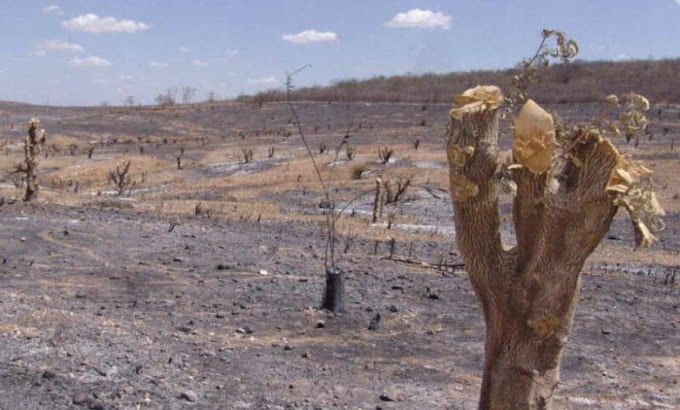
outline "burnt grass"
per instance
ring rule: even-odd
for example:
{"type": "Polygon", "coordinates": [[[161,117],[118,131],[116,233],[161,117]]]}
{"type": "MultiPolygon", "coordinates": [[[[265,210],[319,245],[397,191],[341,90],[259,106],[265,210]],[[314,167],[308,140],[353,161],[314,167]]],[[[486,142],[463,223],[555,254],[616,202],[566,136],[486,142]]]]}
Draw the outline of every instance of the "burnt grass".
{"type": "MultiPolygon", "coordinates": [[[[143,208],[144,197],[131,193],[130,200],[99,200],[68,204],[46,201],[0,205],[0,409],[475,409],[483,363],[484,321],[450,231],[439,232],[397,242],[393,254],[387,241],[361,236],[344,252],[340,243],[339,267],[347,276],[347,312],[338,316],[319,309],[324,283],[324,230],[316,218],[238,218],[187,216],[178,219],[143,208]]],[[[576,315],[573,334],[563,353],[561,383],[556,392],[556,408],[679,408],[680,402],[679,261],[668,263],[667,254],[678,255],[680,224],[675,203],[666,218],[667,227],[653,253],[632,253],[633,233],[625,217],[618,217],[601,246],[583,268],[581,298],[576,315]]],[[[297,138],[281,135],[289,128],[285,105],[264,112],[246,104],[184,110],[99,110],[59,109],[49,128],[68,135],[83,133],[83,141],[124,135],[156,138],[146,151],[172,162],[177,145],[160,143],[162,137],[191,140],[201,132],[215,139],[234,139],[237,126],[261,148],[297,138]],[[166,128],[173,120],[194,128],[166,128]],[[255,135],[265,122],[272,132],[255,135]]],[[[448,108],[444,104],[423,110],[417,105],[393,104],[309,104],[300,110],[315,144],[343,133],[347,123],[354,123],[354,144],[409,144],[415,136],[436,149],[442,149],[448,108]]],[[[442,197],[408,202],[399,211],[416,215],[423,224],[451,225],[451,206],[444,190],[442,197]]],[[[319,195],[291,191],[280,193],[263,191],[258,198],[281,201],[283,210],[300,215],[317,215],[319,195]]],[[[674,119],[666,136],[648,142],[657,160],[678,163],[678,153],[665,149],[680,124],[674,119]]],[[[166,192],[162,199],[198,199],[206,201],[231,195],[227,185],[210,193],[166,192]]],[[[187,179],[219,178],[233,175],[197,167],[186,170],[187,179]]],[[[595,110],[589,105],[572,105],[568,115],[577,119],[595,110]]],[[[28,112],[11,113],[1,124],[22,121],[28,112]]],[[[195,143],[186,153],[199,159],[204,148],[195,143]]],[[[126,147],[118,143],[106,149],[121,155],[126,147]]],[[[357,202],[358,210],[370,209],[370,199],[357,202]]],[[[276,162],[251,166],[254,174],[276,162]]],[[[446,167],[444,156],[434,164],[446,167]]],[[[512,235],[506,223],[503,234],[512,235]]]]}

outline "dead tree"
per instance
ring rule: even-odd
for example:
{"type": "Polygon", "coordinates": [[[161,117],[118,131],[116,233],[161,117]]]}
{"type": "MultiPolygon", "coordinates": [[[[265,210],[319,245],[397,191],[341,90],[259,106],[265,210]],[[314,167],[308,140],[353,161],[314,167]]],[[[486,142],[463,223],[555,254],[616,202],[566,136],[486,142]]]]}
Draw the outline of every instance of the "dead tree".
{"type": "Polygon", "coordinates": [[[384,203],[389,204],[398,202],[403,199],[405,194],[411,183],[413,177],[411,176],[406,178],[398,177],[395,182],[385,179],[383,182],[385,194],[384,203]]]}
{"type": "Polygon", "coordinates": [[[26,189],[24,197],[24,201],[30,201],[37,197],[39,189],[38,180],[38,173],[39,157],[46,140],[46,136],[44,128],[38,134],[37,129],[39,122],[39,118],[33,118],[29,121],[28,134],[24,141],[24,151],[25,157],[23,162],[17,165],[16,172],[25,174],[26,178],[26,189]]]}
{"type": "Polygon", "coordinates": [[[376,188],[373,206],[372,219],[372,223],[376,223],[382,212],[383,200],[383,182],[381,178],[377,178],[376,183],[376,188]]]}
{"type": "Polygon", "coordinates": [[[126,187],[130,185],[131,178],[128,174],[130,168],[131,162],[129,159],[128,161],[122,162],[116,166],[115,170],[109,170],[109,180],[115,185],[118,195],[122,195],[126,187]]]}
{"type": "Polygon", "coordinates": [[[468,90],[456,99],[457,105],[451,112],[447,151],[450,168],[450,187],[454,210],[457,240],[471,283],[483,309],[486,326],[484,374],[479,409],[551,409],[552,394],[558,383],[562,350],[572,330],[574,313],[580,290],[580,273],[586,259],[594,250],[608,230],[620,204],[629,211],[635,228],[638,246],[648,245],[654,238],[640,217],[629,195],[637,186],[639,177],[646,172],[643,166],[631,163],[621,157],[610,141],[594,127],[573,131],[560,157],[555,154],[555,133],[552,117],[531,100],[523,107],[516,121],[511,170],[516,187],[513,214],[517,246],[509,249],[502,242],[500,232],[497,153],[499,108],[503,98],[498,87],[481,86],[468,90]]]}
{"type": "Polygon", "coordinates": [[[378,155],[379,159],[382,164],[387,164],[389,161],[393,153],[393,149],[392,149],[388,147],[378,148],[378,155]]]}

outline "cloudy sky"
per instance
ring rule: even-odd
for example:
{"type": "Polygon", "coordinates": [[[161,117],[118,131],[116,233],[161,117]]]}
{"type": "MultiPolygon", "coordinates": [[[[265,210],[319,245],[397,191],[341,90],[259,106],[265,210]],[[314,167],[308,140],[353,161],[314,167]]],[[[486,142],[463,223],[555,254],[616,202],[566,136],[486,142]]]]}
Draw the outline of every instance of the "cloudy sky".
{"type": "Polygon", "coordinates": [[[139,103],[152,103],[155,96],[169,88],[189,86],[197,88],[195,100],[204,100],[211,91],[218,97],[229,97],[282,86],[285,72],[309,63],[313,66],[296,77],[297,85],[328,84],[334,80],[409,73],[444,72],[511,67],[535,50],[542,27],[561,28],[579,42],[584,60],[611,60],[680,57],[680,0],[332,0],[0,0],[0,99],[52,105],[95,105],[105,102],[118,106],[130,95],[139,103]]]}

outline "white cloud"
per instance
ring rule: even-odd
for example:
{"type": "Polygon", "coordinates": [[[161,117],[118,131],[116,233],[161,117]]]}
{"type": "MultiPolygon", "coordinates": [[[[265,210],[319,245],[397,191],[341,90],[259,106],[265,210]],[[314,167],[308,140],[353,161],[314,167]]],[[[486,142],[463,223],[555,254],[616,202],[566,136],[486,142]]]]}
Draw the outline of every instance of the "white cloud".
{"type": "Polygon", "coordinates": [[[676,4],[678,4],[680,7],[680,0],[674,0],[676,4]]]}
{"type": "Polygon", "coordinates": [[[59,5],[50,5],[42,8],[42,12],[48,14],[55,14],[59,15],[63,14],[63,13],[59,5]]]}
{"type": "Polygon", "coordinates": [[[166,68],[168,67],[168,63],[164,62],[161,62],[151,61],[149,64],[150,67],[155,68],[166,68]]]}
{"type": "Polygon", "coordinates": [[[69,63],[74,67],[107,67],[112,65],[112,63],[105,59],[99,57],[93,56],[85,58],[76,58],[72,59],[69,63]]]}
{"type": "Polygon", "coordinates": [[[77,44],[64,41],[60,40],[45,40],[36,44],[36,49],[40,51],[52,51],[74,53],[85,51],[83,47],[77,44]]]}
{"type": "Polygon", "coordinates": [[[88,13],[69,20],[65,20],[60,23],[66,29],[77,31],[83,31],[92,33],[119,32],[132,33],[149,29],[149,25],[145,23],[126,19],[122,20],[118,20],[113,17],[101,17],[92,13],[88,13]]]}
{"type": "Polygon", "coordinates": [[[431,29],[440,28],[445,30],[451,27],[452,18],[449,16],[441,12],[434,12],[430,10],[424,10],[417,8],[403,13],[398,13],[389,21],[384,24],[388,27],[397,28],[420,28],[431,29]]]}
{"type": "Polygon", "coordinates": [[[188,47],[182,46],[178,48],[179,52],[184,53],[188,53],[192,51],[192,49],[188,47]]]}
{"type": "Polygon", "coordinates": [[[305,30],[296,34],[287,34],[282,36],[283,40],[299,44],[317,42],[327,42],[336,41],[338,37],[336,33],[332,32],[320,32],[313,29],[309,30],[305,30]]]}
{"type": "Polygon", "coordinates": [[[196,59],[191,62],[191,63],[193,66],[202,67],[207,67],[208,65],[208,63],[204,61],[196,59]]]}
{"type": "Polygon", "coordinates": [[[237,49],[231,49],[226,51],[225,52],[225,56],[230,57],[231,57],[235,56],[239,54],[239,50],[237,49]]]}
{"type": "Polygon", "coordinates": [[[247,79],[248,83],[252,84],[265,85],[274,85],[279,83],[279,81],[277,78],[273,76],[268,76],[270,77],[266,77],[251,79],[247,79]]]}

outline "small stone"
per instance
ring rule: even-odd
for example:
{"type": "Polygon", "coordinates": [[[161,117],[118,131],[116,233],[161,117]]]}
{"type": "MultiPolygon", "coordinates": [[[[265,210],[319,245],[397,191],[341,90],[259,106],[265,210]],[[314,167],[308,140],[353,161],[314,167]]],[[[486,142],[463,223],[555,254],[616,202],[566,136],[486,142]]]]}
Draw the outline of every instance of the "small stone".
{"type": "Polygon", "coordinates": [[[264,276],[269,275],[269,272],[267,270],[261,269],[260,269],[258,273],[259,273],[259,274],[264,276]]]}
{"type": "Polygon", "coordinates": [[[181,257],[177,256],[176,255],[173,259],[173,262],[184,262],[185,259],[181,257]]]}
{"type": "Polygon", "coordinates": [[[216,318],[223,319],[226,317],[226,313],[221,311],[219,313],[218,311],[215,315],[216,318]]]}
{"type": "Polygon", "coordinates": [[[248,326],[244,326],[242,327],[237,329],[236,332],[242,334],[249,334],[253,333],[253,329],[248,326]]]}
{"type": "Polygon", "coordinates": [[[396,400],[386,393],[382,393],[380,396],[380,400],[383,401],[388,402],[392,402],[396,400]]]}
{"type": "Polygon", "coordinates": [[[183,391],[180,395],[180,398],[190,402],[197,402],[198,400],[198,396],[194,391],[190,390],[185,390],[187,391],[183,391]]]}
{"type": "Polygon", "coordinates": [[[325,328],[325,321],[323,320],[318,320],[316,324],[316,328],[325,328]]]}
{"type": "Polygon", "coordinates": [[[57,373],[55,371],[48,369],[43,372],[42,377],[45,379],[54,379],[57,375],[57,373]]]}
{"type": "Polygon", "coordinates": [[[381,317],[379,313],[376,313],[374,317],[371,320],[368,326],[368,330],[372,330],[373,331],[378,330],[380,323],[381,317]]]}
{"type": "Polygon", "coordinates": [[[26,240],[26,238],[24,237],[20,237],[20,241],[23,242],[27,241],[26,240]]]}
{"type": "Polygon", "coordinates": [[[602,328],[604,329],[601,329],[602,334],[607,335],[611,334],[612,332],[612,330],[607,328],[602,328]]]}
{"type": "Polygon", "coordinates": [[[91,404],[92,400],[90,397],[84,394],[78,394],[80,395],[76,395],[73,399],[72,402],[74,405],[83,406],[91,404]]]}
{"type": "Polygon", "coordinates": [[[426,291],[426,294],[427,298],[434,300],[439,300],[440,298],[438,294],[437,294],[435,290],[428,287],[426,291]]]}
{"type": "Polygon", "coordinates": [[[311,358],[311,357],[310,353],[306,352],[302,354],[301,357],[307,359],[311,358]]]}

